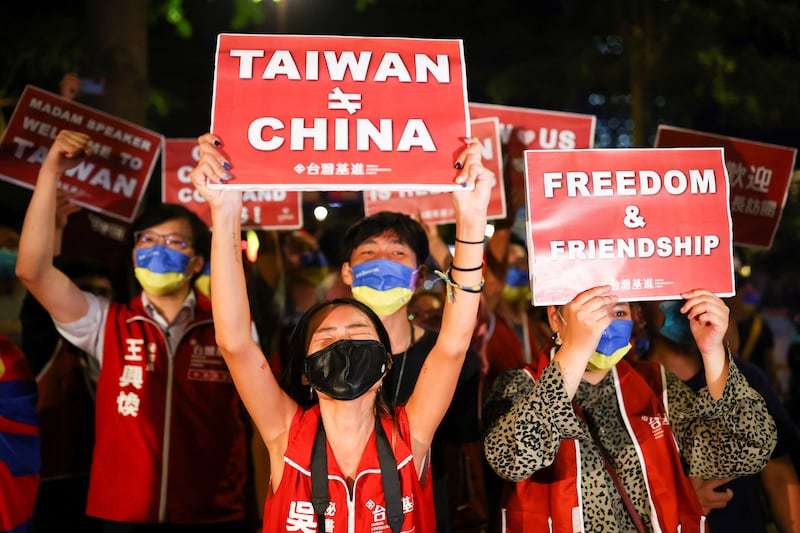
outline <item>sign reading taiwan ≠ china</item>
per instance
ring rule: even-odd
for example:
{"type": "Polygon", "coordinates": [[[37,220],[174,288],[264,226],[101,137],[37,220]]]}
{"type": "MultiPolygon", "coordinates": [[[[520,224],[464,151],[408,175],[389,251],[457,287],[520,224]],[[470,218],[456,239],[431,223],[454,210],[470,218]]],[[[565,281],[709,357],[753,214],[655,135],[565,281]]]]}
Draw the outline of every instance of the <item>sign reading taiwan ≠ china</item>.
{"type": "Polygon", "coordinates": [[[793,148],[723,136],[670,126],[660,125],[657,132],[655,147],[685,147],[716,146],[724,148],[725,162],[730,181],[734,244],[763,248],[771,247],[786,203],[797,151],[793,148]]]}
{"type": "Polygon", "coordinates": [[[733,296],[732,240],[728,181],[721,148],[656,149],[634,149],[526,151],[527,218],[530,267],[534,305],[564,304],[584,290],[607,283],[623,301],[674,299],[687,290],[705,288],[720,296],[733,296]]]}
{"type": "Polygon", "coordinates": [[[0,179],[28,188],[34,188],[40,166],[59,131],[65,128],[89,134],[92,155],[60,178],[59,187],[72,195],[75,203],[89,209],[129,222],[133,220],[144,194],[160,149],[162,137],[158,134],[94,109],[32,86],[27,86],[23,92],[9,122],[0,147],[0,179]]]}
{"type": "MultiPolygon", "coordinates": [[[[182,204],[196,213],[211,228],[210,208],[191,182],[190,173],[199,160],[199,150],[196,139],[166,139],[162,153],[162,201],[182,204]]],[[[302,227],[301,193],[296,191],[276,190],[243,191],[242,229],[298,229],[302,227]]]]}
{"type": "MultiPolygon", "coordinates": [[[[364,192],[363,196],[365,216],[384,211],[402,212],[412,216],[418,215],[425,224],[446,224],[455,222],[455,212],[450,194],[441,192],[369,190],[364,192]]],[[[495,117],[471,120],[472,137],[480,139],[483,165],[489,170],[493,172],[495,176],[487,210],[487,218],[491,219],[506,218],[506,201],[503,180],[502,154],[499,137],[499,120],[495,117]]]]}
{"type": "Polygon", "coordinates": [[[306,190],[455,190],[453,161],[469,132],[462,40],[322,36],[222,34],[218,36],[212,110],[212,131],[223,140],[223,151],[231,161],[233,181],[219,187],[306,190]]]}
{"type": "Polygon", "coordinates": [[[469,103],[470,118],[476,118],[496,116],[500,122],[500,137],[507,159],[508,177],[514,190],[523,190],[525,162],[524,150],[574,149],[591,148],[594,140],[596,116],[590,115],[478,103],[469,103]]]}

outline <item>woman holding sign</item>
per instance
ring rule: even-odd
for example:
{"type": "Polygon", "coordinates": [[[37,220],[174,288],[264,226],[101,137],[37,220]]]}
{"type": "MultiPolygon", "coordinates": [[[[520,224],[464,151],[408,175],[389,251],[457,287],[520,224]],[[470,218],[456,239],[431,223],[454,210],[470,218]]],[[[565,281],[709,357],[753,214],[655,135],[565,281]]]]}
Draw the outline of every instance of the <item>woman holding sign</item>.
{"type": "Polygon", "coordinates": [[[457,242],[452,267],[446,276],[450,297],[445,305],[440,335],[406,405],[388,411],[381,397],[381,381],[391,363],[388,336],[378,317],[367,307],[353,300],[341,299],[319,304],[305,313],[294,332],[289,357],[304,359],[304,376],[309,385],[309,393],[318,395],[319,403],[305,410],[280,388],[259,346],[252,341],[249,325],[249,308],[241,261],[240,238],[241,193],[209,188],[206,184],[226,181],[228,165],[219,139],[210,133],[199,138],[201,158],[191,175],[194,183],[211,207],[214,230],[212,244],[212,300],[218,342],[238,390],[267,447],[271,462],[271,489],[264,512],[264,531],[422,531],[435,531],[429,459],[432,437],[450,402],[474,326],[482,284],[481,271],[487,205],[493,175],[481,165],[479,143],[471,141],[457,159],[457,182],[465,188],[452,194],[457,215],[457,242]]]}
{"type": "Polygon", "coordinates": [[[750,474],[763,468],[775,443],[775,427],[762,398],[753,390],[732,363],[723,343],[728,324],[728,309],[720,299],[705,289],[685,292],[676,310],[689,319],[691,333],[704,362],[708,386],[696,394],[659,364],[622,359],[631,347],[631,306],[610,293],[610,285],[585,290],[566,305],[548,307],[548,317],[556,346],[524,369],[506,373],[496,381],[484,410],[488,433],[484,442],[488,462],[504,479],[514,482],[504,500],[503,524],[506,531],[576,531],[587,532],[706,531],[705,518],[688,475],[712,479],[750,474]]]}

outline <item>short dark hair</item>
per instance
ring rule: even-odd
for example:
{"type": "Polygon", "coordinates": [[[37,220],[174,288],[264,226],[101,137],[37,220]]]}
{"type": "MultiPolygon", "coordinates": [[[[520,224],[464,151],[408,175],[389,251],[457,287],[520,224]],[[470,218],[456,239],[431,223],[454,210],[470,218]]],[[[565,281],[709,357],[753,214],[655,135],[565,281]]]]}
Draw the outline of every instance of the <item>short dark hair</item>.
{"type": "Polygon", "coordinates": [[[421,224],[406,214],[395,212],[384,211],[363,218],[351,226],[345,234],[344,239],[343,252],[345,261],[349,261],[354,249],[368,239],[386,232],[396,233],[402,243],[407,245],[415,252],[417,267],[425,262],[429,254],[428,239],[425,230],[421,224]]]}
{"type": "MultiPolygon", "coordinates": [[[[303,385],[304,365],[307,354],[309,340],[313,332],[308,329],[316,313],[339,306],[348,305],[356,308],[366,315],[376,329],[379,340],[386,349],[387,354],[391,354],[391,343],[388,333],[377,314],[364,304],[351,298],[337,298],[332,300],[318,303],[307,310],[301,317],[291,334],[288,344],[288,357],[284,359],[287,363],[282,367],[281,386],[287,394],[303,408],[307,408],[317,403],[317,399],[310,396],[308,385],[303,385]]],[[[385,406],[385,401],[380,400],[385,406]]]]}
{"type": "Polygon", "coordinates": [[[210,259],[210,247],[211,237],[209,229],[204,221],[194,212],[182,205],[170,203],[160,203],[149,206],[133,223],[131,229],[132,235],[139,231],[145,230],[170,220],[180,219],[184,220],[190,225],[192,233],[191,237],[193,246],[196,254],[202,256],[207,263],[210,259]]]}

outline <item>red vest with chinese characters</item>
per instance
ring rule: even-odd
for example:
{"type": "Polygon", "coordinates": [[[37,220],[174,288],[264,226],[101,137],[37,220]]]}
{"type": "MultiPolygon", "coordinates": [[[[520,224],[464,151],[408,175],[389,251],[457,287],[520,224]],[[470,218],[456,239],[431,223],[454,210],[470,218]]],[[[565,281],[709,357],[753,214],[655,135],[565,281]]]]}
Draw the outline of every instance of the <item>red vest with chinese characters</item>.
{"type": "MultiPolygon", "coordinates": [[[[660,365],[648,362],[630,362],[622,359],[612,370],[617,396],[624,398],[620,411],[638,455],[642,472],[645,476],[652,521],[657,521],[662,532],[708,532],[705,517],[689,478],[685,475],[664,407],[666,402],[665,383],[660,365]]],[[[504,531],[514,532],[549,531],[584,532],[582,501],[579,491],[580,461],[580,446],[576,440],[563,440],[552,465],[535,473],[528,480],[514,484],[503,510],[504,531]]],[[[526,370],[534,379],[539,377],[544,367],[550,360],[549,351],[544,351],[526,370]]]]}
{"type": "MultiPolygon", "coordinates": [[[[319,406],[315,406],[305,411],[299,409],[292,423],[284,464],[283,476],[277,491],[267,497],[264,513],[263,532],[298,531],[305,533],[323,532],[323,528],[317,529],[317,518],[311,502],[311,477],[310,472],[311,454],[320,418],[319,406]]],[[[373,430],[363,453],[355,479],[352,496],[348,492],[345,477],[339,468],[328,443],[328,481],[330,503],[325,515],[327,530],[337,533],[390,533],[387,516],[375,434],[373,430]]],[[[431,476],[428,468],[423,480],[419,481],[411,452],[408,421],[404,406],[395,409],[394,425],[390,416],[383,417],[381,421],[396,459],[400,480],[404,518],[402,530],[418,533],[435,533],[435,521],[431,476]]]]}
{"type": "Polygon", "coordinates": [[[111,303],[104,333],[104,349],[96,399],[96,441],[91,472],[87,514],[120,522],[194,524],[241,520],[245,517],[245,487],[247,472],[246,438],[239,399],[226,366],[216,345],[209,301],[198,293],[195,317],[187,326],[174,354],[170,356],[164,334],[144,309],[140,296],[127,305],[111,303]]]}

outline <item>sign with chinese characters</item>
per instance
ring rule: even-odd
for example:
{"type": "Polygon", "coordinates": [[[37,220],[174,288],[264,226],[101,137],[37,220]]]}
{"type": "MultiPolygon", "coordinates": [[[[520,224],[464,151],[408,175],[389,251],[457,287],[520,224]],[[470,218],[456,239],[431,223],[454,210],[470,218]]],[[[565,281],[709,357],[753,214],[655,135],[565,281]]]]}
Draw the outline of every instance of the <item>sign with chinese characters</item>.
{"type": "MultiPolygon", "coordinates": [[[[446,224],[455,222],[455,213],[452,201],[449,193],[431,192],[425,190],[413,191],[397,191],[371,190],[364,192],[363,198],[365,215],[369,215],[383,211],[401,212],[413,216],[419,216],[424,224],[446,224]]],[[[506,201],[503,183],[503,168],[502,155],[499,138],[499,123],[496,117],[471,120],[472,136],[481,141],[482,161],[484,166],[494,173],[495,177],[487,211],[487,218],[492,219],[506,218],[506,201]]]]}
{"type": "Polygon", "coordinates": [[[462,40],[324,36],[219,34],[217,44],[211,131],[222,139],[222,151],[232,165],[232,180],[219,188],[306,190],[456,190],[454,158],[469,132],[463,47],[462,40]]]}
{"type": "Polygon", "coordinates": [[[634,149],[526,151],[527,219],[530,270],[534,305],[564,304],[586,289],[608,284],[622,301],[674,299],[687,290],[705,288],[722,297],[733,295],[733,273],[731,223],[728,198],[728,181],[721,148],[691,148],[687,149],[634,149]]]}
{"type": "Polygon", "coordinates": [[[92,155],[60,178],[59,187],[73,195],[72,200],[77,205],[129,222],[133,220],[143,197],[161,146],[160,135],[118,118],[32,86],[26,86],[12,115],[0,146],[0,179],[28,188],[34,189],[40,167],[59,131],[64,128],[89,134],[92,155]]]}
{"type": "MultiPolygon", "coordinates": [[[[198,145],[195,139],[165,139],[162,160],[162,201],[182,204],[194,212],[211,228],[210,208],[191,182],[190,173],[199,160],[198,145]]],[[[283,190],[256,190],[243,192],[242,229],[300,229],[303,224],[300,192],[283,190]]]]}
{"type": "Polygon", "coordinates": [[[785,206],[796,157],[797,149],[668,126],[659,125],[655,143],[655,147],[685,147],[718,146],[724,148],[725,160],[730,182],[734,242],[738,245],[762,248],[771,247],[785,206]]]}
{"type": "Polygon", "coordinates": [[[590,115],[533,109],[480,103],[469,103],[470,118],[498,117],[500,122],[500,137],[508,167],[506,176],[511,182],[511,187],[522,192],[524,185],[524,150],[576,149],[592,147],[595,133],[596,116],[590,115]]]}

